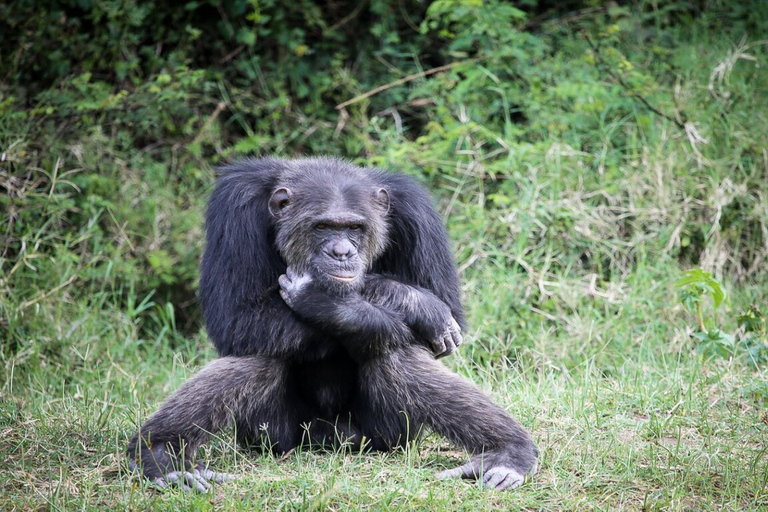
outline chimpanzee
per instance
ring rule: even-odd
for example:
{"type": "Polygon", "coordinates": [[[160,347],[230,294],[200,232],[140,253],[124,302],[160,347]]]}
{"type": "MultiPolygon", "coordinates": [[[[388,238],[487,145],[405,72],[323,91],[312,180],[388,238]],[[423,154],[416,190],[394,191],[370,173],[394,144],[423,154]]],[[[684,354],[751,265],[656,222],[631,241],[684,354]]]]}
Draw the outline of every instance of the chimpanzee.
{"type": "Polygon", "coordinates": [[[481,479],[486,486],[498,489],[515,488],[536,471],[537,450],[525,428],[465,379],[449,371],[435,359],[452,353],[462,341],[463,315],[457,271],[444,228],[427,191],[403,174],[359,167],[335,158],[279,159],[249,159],[222,169],[208,206],[206,248],[202,261],[199,293],[208,332],[221,357],[207,365],[161,405],[128,444],[132,467],[161,487],[173,485],[202,491],[233,476],[212,471],[194,461],[195,452],[210,436],[234,423],[239,442],[279,454],[298,446],[348,446],[354,449],[386,450],[405,445],[427,427],[467,449],[473,456],[466,465],[439,473],[439,478],[458,477],[481,479]]]}

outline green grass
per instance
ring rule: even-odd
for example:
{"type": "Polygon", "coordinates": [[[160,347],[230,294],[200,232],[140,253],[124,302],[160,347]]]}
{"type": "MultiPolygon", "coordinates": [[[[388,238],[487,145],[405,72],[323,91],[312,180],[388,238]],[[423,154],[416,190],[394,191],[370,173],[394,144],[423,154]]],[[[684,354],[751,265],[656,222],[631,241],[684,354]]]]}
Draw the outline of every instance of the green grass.
{"type": "MultiPolygon", "coordinates": [[[[521,347],[512,329],[508,339],[484,340],[484,300],[504,289],[504,275],[497,273],[496,280],[469,290],[466,300],[473,309],[474,333],[465,347],[446,364],[471,377],[531,430],[541,450],[541,471],[526,486],[507,493],[488,492],[470,482],[433,480],[436,471],[462,463],[465,456],[434,436],[403,452],[376,454],[295,452],[279,459],[255,455],[235,448],[231,433],[224,433],[202,454],[216,469],[237,473],[242,479],[219,486],[208,496],[187,495],[174,491],[158,493],[127,471],[123,453],[129,436],[159,402],[213,355],[204,337],[177,338],[173,347],[137,342],[129,322],[107,310],[79,325],[72,337],[111,340],[97,344],[102,351],[74,351],[70,366],[58,366],[42,358],[37,369],[14,373],[14,361],[7,361],[0,413],[1,506],[4,510],[149,509],[427,510],[516,509],[613,510],[617,509],[710,510],[759,510],[768,505],[768,414],[768,368],[755,369],[735,359],[705,360],[695,353],[686,312],[667,307],[666,297],[675,293],[672,281],[650,286],[650,276],[640,276],[624,289],[623,311],[606,321],[601,299],[554,324],[546,320],[526,328],[527,343],[521,347]],[[514,358],[468,357],[485,345],[513,348],[514,358]]],[[[513,312],[488,320],[516,322],[513,312]]]]}
{"type": "MultiPolygon", "coordinates": [[[[331,104],[302,104],[267,66],[263,71],[281,100],[258,114],[258,130],[238,132],[271,93],[230,86],[227,66],[210,73],[180,65],[171,75],[133,76],[138,86],[118,85],[76,69],[36,97],[26,98],[21,87],[0,88],[0,412],[0,510],[768,510],[768,338],[764,329],[750,337],[737,318],[753,306],[766,315],[768,241],[768,87],[765,2],[707,2],[703,13],[681,2],[657,2],[564,13],[524,34],[506,2],[486,1],[483,9],[434,12],[428,37],[446,62],[474,55],[481,60],[410,82],[370,101],[396,101],[401,123],[364,104],[356,104],[334,135],[338,114],[331,104]],[[468,481],[435,481],[435,472],[463,463],[465,455],[434,435],[404,451],[385,454],[297,451],[276,459],[237,449],[231,432],[223,432],[200,454],[213,468],[242,476],[207,495],[158,492],[129,472],[124,454],[129,438],[162,400],[214,356],[193,302],[202,234],[202,209],[213,178],[211,163],[238,154],[238,138],[244,149],[281,148],[285,157],[320,147],[367,164],[395,168],[421,177],[429,185],[448,224],[461,272],[469,325],[465,345],[444,363],[477,383],[530,429],[541,451],[540,472],[523,487],[506,493],[489,492],[468,481]],[[716,355],[701,349],[699,314],[684,307],[677,279],[694,266],[715,275],[731,299],[717,309],[706,292],[701,298],[703,327],[734,337],[735,344],[716,355]],[[600,42],[598,51],[590,50],[583,33],[600,42]]],[[[352,87],[381,81],[341,59],[333,70],[352,87]]],[[[397,48],[418,48],[428,39],[402,40],[397,48]]]]}

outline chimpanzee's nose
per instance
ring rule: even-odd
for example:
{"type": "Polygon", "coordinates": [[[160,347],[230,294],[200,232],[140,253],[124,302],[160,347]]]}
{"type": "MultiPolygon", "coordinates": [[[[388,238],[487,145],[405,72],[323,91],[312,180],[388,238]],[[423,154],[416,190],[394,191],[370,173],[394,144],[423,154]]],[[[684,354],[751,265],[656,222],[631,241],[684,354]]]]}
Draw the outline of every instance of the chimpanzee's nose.
{"type": "Polygon", "coordinates": [[[345,240],[346,241],[339,241],[333,244],[332,249],[332,256],[338,260],[343,261],[349,258],[353,251],[353,247],[351,243],[345,240]]]}

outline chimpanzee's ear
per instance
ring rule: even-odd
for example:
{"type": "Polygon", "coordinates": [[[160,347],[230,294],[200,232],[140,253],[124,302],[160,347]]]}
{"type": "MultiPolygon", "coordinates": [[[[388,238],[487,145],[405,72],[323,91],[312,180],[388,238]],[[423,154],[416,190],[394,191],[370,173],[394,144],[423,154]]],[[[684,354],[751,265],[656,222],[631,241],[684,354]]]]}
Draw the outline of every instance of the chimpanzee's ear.
{"type": "Polygon", "coordinates": [[[282,187],[274,191],[269,200],[268,207],[272,216],[279,217],[283,209],[290,204],[293,194],[290,189],[282,187]]]}
{"type": "Polygon", "coordinates": [[[388,213],[390,206],[390,199],[389,194],[387,190],[383,188],[377,190],[374,194],[374,204],[384,213],[388,213]]]}

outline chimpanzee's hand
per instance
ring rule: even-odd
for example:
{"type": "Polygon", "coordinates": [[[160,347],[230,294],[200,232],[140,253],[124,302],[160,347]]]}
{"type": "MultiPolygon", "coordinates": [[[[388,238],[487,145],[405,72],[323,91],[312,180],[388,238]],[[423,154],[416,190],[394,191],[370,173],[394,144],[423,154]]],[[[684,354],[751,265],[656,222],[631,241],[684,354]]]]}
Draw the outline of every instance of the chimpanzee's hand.
{"type": "Polygon", "coordinates": [[[452,354],[463,341],[460,327],[456,321],[449,313],[448,318],[444,319],[442,328],[429,337],[430,346],[437,359],[452,354]]]}
{"type": "Polygon", "coordinates": [[[364,322],[366,307],[372,307],[364,302],[358,293],[352,293],[342,296],[328,291],[327,287],[314,276],[309,273],[299,274],[292,268],[288,267],[284,275],[279,276],[280,295],[284,302],[298,315],[304,319],[318,324],[323,327],[328,328],[347,330],[355,330],[364,322]]]}
{"type": "Polygon", "coordinates": [[[436,297],[431,294],[421,293],[418,300],[407,316],[407,323],[413,328],[428,342],[429,347],[437,359],[452,354],[463,341],[460,325],[453,317],[450,308],[436,297]]]}
{"type": "Polygon", "coordinates": [[[290,308],[295,310],[300,298],[307,290],[312,282],[312,276],[308,273],[299,275],[290,267],[286,269],[286,274],[280,276],[278,280],[280,287],[280,295],[284,301],[290,308]]]}

